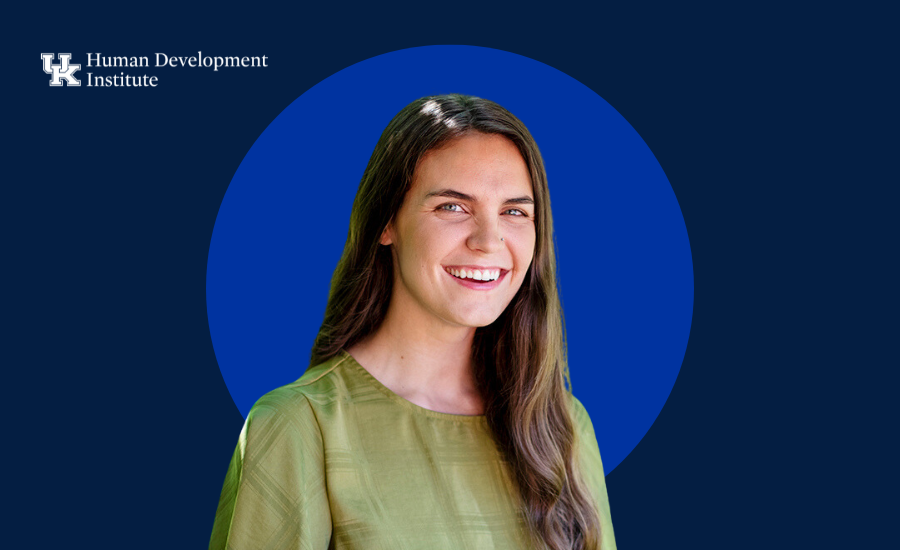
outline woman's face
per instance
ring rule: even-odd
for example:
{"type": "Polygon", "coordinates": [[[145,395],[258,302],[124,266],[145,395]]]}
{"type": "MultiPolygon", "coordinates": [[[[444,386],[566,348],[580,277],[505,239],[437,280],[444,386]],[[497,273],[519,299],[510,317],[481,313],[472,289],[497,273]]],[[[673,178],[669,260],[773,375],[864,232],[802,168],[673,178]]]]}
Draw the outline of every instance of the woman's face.
{"type": "Polygon", "coordinates": [[[392,245],[395,279],[391,307],[402,310],[394,312],[425,323],[436,320],[452,326],[473,327],[485,326],[494,322],[508,305],[520,287],[532,260],[535,247],[534,196],[527,167],[514,143],[499,135],[471,133],[425,155],[417,167],[411,187],[399,211],[382,236],[381,244],[392,245]]]}

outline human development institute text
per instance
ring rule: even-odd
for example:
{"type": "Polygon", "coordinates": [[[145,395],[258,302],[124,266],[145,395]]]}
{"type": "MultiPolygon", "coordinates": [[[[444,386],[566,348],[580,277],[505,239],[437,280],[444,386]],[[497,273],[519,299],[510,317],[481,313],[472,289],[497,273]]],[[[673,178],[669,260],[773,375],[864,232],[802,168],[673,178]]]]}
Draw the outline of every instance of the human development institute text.
{"type": "MultiPolygon", "coordinates": [[[[198,51],[196,56],[170,56],[164,53],[155,53],[155,67],[162,67],[211,68],[215,71],[226,68],[246,68],[267,67],[268,56],[203,56],[202,51],[198,51]]],[[[121,71],[119,75],[101,76],[96,76],[91,72],[87,72],[87,87],[155,87],[159,84],[157,76],[127,74],[121,71]]],[[[145,56],[104,56],[99,53],[87,53],[87,67],[120,68],[129,68],[150,67],[149,58],[145,56]]]]}

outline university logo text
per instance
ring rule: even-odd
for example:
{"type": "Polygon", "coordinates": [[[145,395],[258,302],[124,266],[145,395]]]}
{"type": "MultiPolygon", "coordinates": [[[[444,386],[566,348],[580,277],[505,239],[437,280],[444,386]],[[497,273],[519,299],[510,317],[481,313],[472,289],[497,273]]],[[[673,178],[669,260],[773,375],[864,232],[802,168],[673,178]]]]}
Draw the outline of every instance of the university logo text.
{"type": "MultiPolygon", "coordinates": [[[[88,88],[101,87],[157,87],[159,78],[157,76],[128,74],[124,70],[111,74],[103,74],[108,69],[125,69],[150,67],[150,56],[106,56],[92,52],[87,54],[87,66],[89,71],[95,67],[101,69],[99,76],[91,72],[86,73],[88,88]]],[[[162,70],[183,68],[212,69],[212,72],[242,68],[268,68],[268,56],[214,56],[204,55],[202,51],[197,51],[197,55],[182,57],[159,52],[155,53],[155,67],[162,70]]],[[[50,86],[61,87],[64,79],[68,86],[81,86],[81,81],[75,78],[74,73],[80,70],[83,65],[71,63],[72,55],[68,53],[58,54],[60,64],[53,64],[54,53],[41,53],[44,73],[52,75],[50,86]]]]}

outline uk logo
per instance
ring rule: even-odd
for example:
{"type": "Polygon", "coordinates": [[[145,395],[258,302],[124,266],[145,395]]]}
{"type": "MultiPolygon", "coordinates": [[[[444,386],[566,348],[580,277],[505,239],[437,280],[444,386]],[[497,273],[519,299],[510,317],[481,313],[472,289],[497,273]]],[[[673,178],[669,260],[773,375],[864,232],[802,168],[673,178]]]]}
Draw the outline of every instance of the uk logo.
{"type": "Polygon", "coordinates": [[[74,73],[80,70],[81,64],[70,64],[71,53],[62,53],[58,55],[60,64],[52,64],[54,54],[50,53],[42,53],[43,71],[48,74],[52,75],[49,86],[62,86],[63,79],[67,82],[67,86],[80,86],[80,80],[73,77],[74,73]]]}

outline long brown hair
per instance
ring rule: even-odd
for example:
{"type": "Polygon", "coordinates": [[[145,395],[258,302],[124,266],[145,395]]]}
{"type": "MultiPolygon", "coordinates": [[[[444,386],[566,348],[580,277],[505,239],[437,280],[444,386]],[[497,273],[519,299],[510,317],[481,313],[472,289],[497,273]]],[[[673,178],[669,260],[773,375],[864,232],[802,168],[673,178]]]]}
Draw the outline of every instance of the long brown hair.
{"type": "Polygon", "coordinates": [[[383,231],[398,211],[412,183],[416,167],[425,154],[471,132],[502,135],[516,145],[529,170],[534,194],[536,242],[533,260],[517,295],[493,324],[476,329],[473,345],[475,376],[485,404],[485,415],[500,449],[512,467],[525,515],[535,538],[551,550],[600,548],[598,513],[579,472],[574,449],[574,432],[566,386],[567,372],[562,314],[556,283],[556,266],[547,178],[539,150],[524,124],[502,107],[490,101],[459,94],[421,98],[406,106],[388,125],[377,144],[364,173],[352,209],[348,239],[334,274],[324,320],[311,353],[311,365],[318,365],[373,333],[385,318],[392,290],[393,263],[389,247],[378,244],[383,231]]]}

